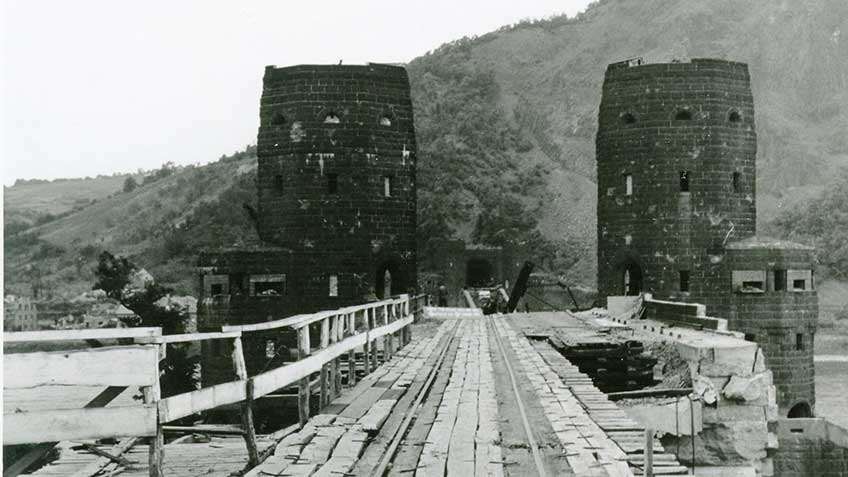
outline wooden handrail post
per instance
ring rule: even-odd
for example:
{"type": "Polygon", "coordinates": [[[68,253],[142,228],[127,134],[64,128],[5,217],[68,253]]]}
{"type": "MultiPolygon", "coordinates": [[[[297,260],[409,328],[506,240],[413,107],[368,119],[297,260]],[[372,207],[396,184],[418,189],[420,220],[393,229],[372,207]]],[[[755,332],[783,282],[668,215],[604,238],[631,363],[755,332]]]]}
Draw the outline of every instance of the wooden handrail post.
{"type": "MultiPolygon", "coordinates": [[[[356,371],[355,350],[348,351],[348,381],[347,386],[352,387],[356,382],[356,371]]],[[[356,312],[353,312],[348,315],[348,323],[347,330],[348,336],[352,336],[356,334],[356,312]]]]}
{"type": "MultiPolygon", "coordinates": [[[[378,366],[378,359],[376,347],[376,339],[370,341],[370,350],[369,363],[367,364],[369,373],[376,369],[378,366]]],[[[369,320],[368,329],[369,331],[373,329],[376,325],[376,318],[377,308],[375,307],[370,308],[371,315],[371,319],[369,320]]]]}
{"type": "MultiPolygon", "coordinates": [[[[149,459],[148,464],[150,477],[164,477],[162,465],[164,456],[164,436],[158,405],[161,398],[161,394],[158,368],[155,373],[155,381],[152,385],[142,389],[145,404],[153,404],[157,406],[156,414],[157,418],[156,429],[156,433],[153,437],[149,449],[149,459]]],[[[164,348],[167,344],[161,344],[159,348],[164,348]]],[[[160,355],[164,354],[164,350],[160,349],[160,355]]]]}
{"type": "MultiPolygon", "coordinates": [[[[320,384],[319,409],[320,409],[328,405],[330,400],[329,397],[328,380],[330,379],[329,372],[330,367],[328,363],[324,363],[321,367],[320,376],[320,384]]],[[[326,349],[330,341],[330,318],[326,316],[321,322],[321,335],[320,348],[321,350],[326,349]]]]}
{"type": "Polygon", "coordinates": [[[249,379],[243,352],[243,345],[240,336],[233,339],[232,361],[237,380],[244,381],[246,388],[246,398],[241,407],[241,417],[244,434],[244,438],[248,453],[248,461],[251,466],[259,465],[259,456],[255,430],[252,410],[253,394],[253,382],[249,379]]]}
{"type": "MultiPolygon", "coordinates": [[[[332,362],[331,370],[330,403],[341,393],[341,375],[340,370],[341,362],[339,357],[335,357],[332,362]]],[[[343,340],[343,321],[344,315],[337,315],[332,318],[331,337],[331,343],[335,344],[343,340]]]]}
{"type": "MultiPolygon", "coordinates": [[[[302,426],[306,424],[309,418],[310,412],[310,397],[311,393],[308,375],[299,381],[298,386],[298,408],[299,422],[302,426]]],[[[308,325],[297,330],[298,336],[298,359],[301,360],[306,358],[311,352],[310,346],[309,327],[308,325]]]]}
{"type": "Polygon", "coordinates": [[[654,474],[653,469],[653,443],[654,431],[651,427],[645,429],[644,461],[644,473],[645,477],[653,477],[654,474]]]}

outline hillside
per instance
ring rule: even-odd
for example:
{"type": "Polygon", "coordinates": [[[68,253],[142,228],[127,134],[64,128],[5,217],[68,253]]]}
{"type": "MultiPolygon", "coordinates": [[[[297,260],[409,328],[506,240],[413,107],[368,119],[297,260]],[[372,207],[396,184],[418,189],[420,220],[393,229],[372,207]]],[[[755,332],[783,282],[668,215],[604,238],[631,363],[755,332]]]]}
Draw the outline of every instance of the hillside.
{"type": "MultiPolygon", "coordinates": [[[[193,268],[197,249],[203,247],[228,246],[256,239],[253,227],[242,205],[256,203],[254,186],[256,162],[255,152],[251,149],[205,166],[190,166],[169,171],[160,178],[143,184],[130,192],[122,192],[122,185],[111,195],[65,214],[36,221],[37,225],[16,234],[5,233],[5,286],[8,293],[32,295],[38,290],[40,299],[67,299],[90,289],[93,282],[92,270],[101,251],[128,256],[136,263],[148,269],[159,280],[185,294],[195,293],[193,268]]],[[[25,210],[17,194],[7,194],[4,202],[7,210],[25,210]]]]}
{"type": "MultiPolygon", "coordinates": [[[[437,199],[445,211],[471,210],[487,199],[486,185],[512,179],[516,168],[541,170],[541,184],[519,184],[512,198],[521,202],[528,213],[538,218],[537,230],[550,239],[570,239],[583,245],[575,250],[593,250],[595,230],[594,142],[597,107],[606,64],[639,55],[651,63],[696,57],[720,57],[749,63],[753,83],[759,144],[758,163],[758,194],[761,223],[821,192],[837,168],[848,164],[848,43],[842,36],[848,29],[848,4],[841,0],[802,2],[755,0],[744,2],[724,0],[608,0],[596,3],[576,19],[557,18],[507,27],[479,38],[459,40],[409,63],[422,153],[421,177],[433,182],[422,185],[422,197],[441,188],[452,192],[437,199]]],[[[591,281],[594,265],[589,261],[572,268],[572,276],[591,281]]],[[[459,235],[469,235],[468,227],[456,220],[454,227],[459,235]]]]}
{"type": "MultiPolygon", "coordinates": [[[[409,63],[419,145],[419,212],[423,257],[432,252],[427,239],[456,236],[484,243],[522,245],[544,270],[567,272],[572,281],[594,286],[595,209],[594,140],[603,73],[608,63],[640,55],[650,62],[713,56],[750,63],[758,134],[758,200],[761,225],[769,225],[778,215],[797,213],[841,177],[837,169],[848,164],[848,6],[844,0],[793,2],[785,0],[603,0],[576,18],[559,17],[514,25],[474,39],[463,39],[443,46],[409,63]]],[[[120,192],[123,178],[113,182],[59,182],[7,188],[5,202],[7,291],[28,294],[32,284],[46,293],[67,296],[89,288],[92,259],[102,249],[130,256],[161,279],[187,293],[194,289],[191,269],[197,246],[239,243],[253,238],[253,228],[241,204],[255,202],[253,187],[255,157],[241,153],[204,167],[187,167],[129,193],[120,192]]],[[[785,220],[774,226],[772,233],[796,235],[785,220]]]]}

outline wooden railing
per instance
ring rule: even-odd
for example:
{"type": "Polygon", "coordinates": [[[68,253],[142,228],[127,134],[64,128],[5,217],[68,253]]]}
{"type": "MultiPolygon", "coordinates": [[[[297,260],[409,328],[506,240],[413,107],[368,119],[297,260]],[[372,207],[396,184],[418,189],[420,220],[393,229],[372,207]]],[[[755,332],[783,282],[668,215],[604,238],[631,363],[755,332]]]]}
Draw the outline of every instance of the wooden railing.
{"type": "Polygon", "coordinates": [[[187,416],[227,405],[240,403],[243,430],[250,463],[255,466],[259,459],[252,413],[252,400],[297,383],[299,421],[303,424],[309,419],[310,375],[320,372],[320,407],[327,405],[342,391],[341,356],[347,354],[349,387],[356,382],[355,350],[364,349],[363,365],[367,374],[378,366],[377,341],[383,341],[383,360],[390,359],[398,343],[401,348],[411,341],[411,324],[429,302],[428,296],[402,296],[388,300],[249,325],[222,327],[222,332],[163,335],[160,328],[145,328],[4,333],[5,343],[119,339],[132,338],[135,344],[129,345],[68,351],[7,354],[4,361],[4,392],[11,389],[52,385],[140,386],[144,395],[144,404],[133,406],[69,409],[4,414],[3,445],[53,442],[67,440],[111,438],[124,436],[153,437],[150,452],[150,476],[162,476],[163,425],[187,416]],[[164,357],[167,344],[225,339],[232,343],[231,357],[236,380],[164,398],[160,395],[158,362],[164,357]],[[274,330],[297,333],[298,360],[248,377],[241,336],[256,332],[266,333],[274,330]],[[313,347],[310,336],[310,327],[320,328],[319,342],[313,347]]]}

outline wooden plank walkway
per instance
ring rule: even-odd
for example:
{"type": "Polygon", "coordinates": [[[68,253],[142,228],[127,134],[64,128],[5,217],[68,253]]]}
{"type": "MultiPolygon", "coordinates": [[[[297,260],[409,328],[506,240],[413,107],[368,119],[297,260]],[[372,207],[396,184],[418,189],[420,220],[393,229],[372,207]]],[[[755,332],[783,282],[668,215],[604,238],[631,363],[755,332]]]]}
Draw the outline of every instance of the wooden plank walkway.
{"type": "MultiPolygon", "coordinates": [[[[286,435],[260,436],[260,450],[271,455],[256,467],[246,471],[247,455],[242,438],[216,438],[205,444],[170,444],[165,447],[164,471],[168,477],[245,475],[249,477],[375,475],[382,473],[395,476],[489,476],[534,475],[624,476],[641,475],[645,431],[593,385],[590,379],[546,342],[526,338],[511,316],[471,316],[450,312],[440,317],[435,308],[427,310],[433,319],[414,325],[414,340],[319,411],[302,427],[286,435]],[[541,444],[543,468],[531,458],[530,441],[519,422],[518,403],[525,409],[537,444],[541,444]],[[508,383],[506,359],[515,373],[518,390],[508,383]]],[[[79,450],[32,475],[71,475],[88,468],[101,457],[79,450]]],[[[119,471],[122,476],[139,477],[147,474],[147,446],[141,442],[123,452],[123,457],[139,463],[128,470],[110,462],[99,476],[119,471]]],[[[656,475],[685,474],[686,470],[654,440],[653,452],[656,475]]]]}

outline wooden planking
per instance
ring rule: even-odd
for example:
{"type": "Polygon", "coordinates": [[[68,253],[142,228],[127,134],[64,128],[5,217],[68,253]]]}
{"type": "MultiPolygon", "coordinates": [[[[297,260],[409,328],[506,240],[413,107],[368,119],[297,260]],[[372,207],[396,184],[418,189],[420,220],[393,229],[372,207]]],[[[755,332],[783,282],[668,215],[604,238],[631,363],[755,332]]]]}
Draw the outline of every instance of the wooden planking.
{"type": "Polygon", "coordinates": [[[469,326],[468,320],[462,320],[456,332],[457,336],[462,337],[459,342],[452,368],[450,378],[442,396],[442,400],[438,408],[435,420],[428,434],[422,450],[415,475],[445,475],[451,438],[456,421],[462,387],[468,369],[469,347],[466,331],[469,326]]]}
{"type": "Polygon", "coordinates": [[[488,339],[488,331],[483,321],[478,322],[480,341],[479,345],[480,366],[478,408],[478,425],[475,436],[476,455],[474,476],[502,477],[504,473],[502,450],[500,446],[501,438],[497,423],[498,417],[498,405],[491,351],[488,339]]]}
{"type": "Polygon", "coordinates": [[[22,444],[72,440],[110,438],[120,436],[151,436],[156,434],[157,422],[155,404],[129,407],[86,408],[73,410],[59,410],[5,414],[3,420],[3,445],[22,444]]]}
{"type": "Polygon", "coordinates": [[[356,475],[376,475],[380,473],[380,468],[386,452],[395,452],[390,450],[393,440],[402,427],[404,421],[409,418],[408,413],[412,412],[416,402],[424,404],[417,400],[420,392],[430,377],[432,371],[434,379],[438,377],[438,369],[433,368],[440,359],[442,350],[449,340],[454,323],[443,323],[432,338],[420,340],[415,344],[426,342],[424,347],[414,345],[400,351],[404,354],[408,353],[413,359],[412,363],[403,366],[403,372],[389,389],[384,397],[393,392],[403,392],[388,418],[365,450],[362,456],[350,472],[356,475]]]}
{"type": "Polygon", "coordinates": [[[158,348],[154,346],[123,346],[53,352],[44,352],[9,354],[5,355],[3,366],[4,388],[28,388],[47,385],[137,386],[149,386],[155,383],[158,372],[158,348]]]}
{"type": "Polygon", "coordinates": [[[203,388],[198,390],[169,397],[159,401],[160,422],[166,423],[206,410],[229,404],[237,403],[246,399],[246,381],[234,381],[203,388]]]}
{"type": "Polygon", "coordinates": [[[161,336],[162,332],[161,328],[153,327],[141,327],[137,328],[116,328],[72,330],[31,331],[27,332],[7,332],[3,334],[3,342],[8,343],[59,341],[111,340],[123,338],[137,338],[157,336],[161,336]]]}
{"type": "Polygon", "coordinates": [[[511,326],[503,320],[498,320],[495,325],[500,335],[504,336],[519,358],[548,418],[551,423],[558,438],[565,449],[567,461],[576,474],[582,475],[600,472],[608,474],[612,477],[633,475],[628,466],[626,453],[599,428],[585,411],[570,389],[561,381],[559,377],[535,350],[526,338],[518,336],[511,326]]]}
{"type": "Polygon", "coordinates": [[[481,358],[479,351],[482,320],[477,320],[469,323],[471,329],[469,333],[462,337],[461,345],[465,345],[467,350],[466,373],[461,385],[454,427],[449,439],[447,462],[447,475],[473,475],[475,471],[475,438],[478,425],[479,389],[481,358]]]}
{"type": "Polygon", "coordinates": [[[458,347],[458,339],[449,346],[447,353],[430,391],[404,441],[399,447],[392,466],[389,470],[389,475],[406,477],[416,470],[425,442],[437,415],[446,388],[450,380],[450,370],[456,358],[458,347]]]}

